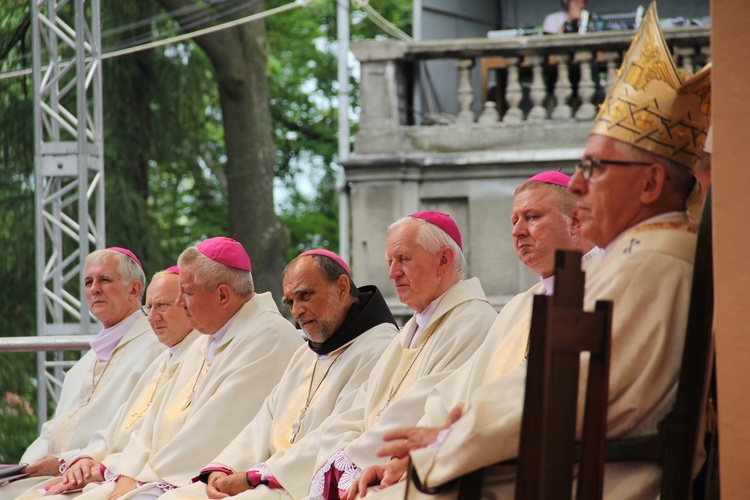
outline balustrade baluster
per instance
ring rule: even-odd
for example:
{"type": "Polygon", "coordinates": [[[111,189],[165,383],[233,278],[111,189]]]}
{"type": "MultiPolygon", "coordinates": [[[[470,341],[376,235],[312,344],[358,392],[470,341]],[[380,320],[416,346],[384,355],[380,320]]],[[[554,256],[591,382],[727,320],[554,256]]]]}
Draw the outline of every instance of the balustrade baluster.
{"type": "Polygon", "coordinates": [[[546,95],[546,88],[543,77],[542,68],[543,57],[538,55],[533,55],[528,58],[532,66],[532,81],[530,91],[530,98],[533,105],[528,117],[528,121],[544,121],[547,117],[547,110],[543,105],[546,95]]]}
{"type": "Polygon", "coordinates": [[[470,78],[470,73],[474,63],[474,59],[460,59],[455,62],[459,70],[459,84],[457,92],[457,99],[460,107],[460,111],[457,117],[456,122],[460,124],[470,124],[474,122],[474,114],[471,109],[474,99],[474,92],[471,85],[470,78]]]}
{"type": "Polygon", "coordinates": [[[604,90],[604,94],[606,95],[614,82],[615,77],[616,78],[617,65],[621,54],[618,52],[603,52],[601,55],[606,64],[606,81],[604,90]]]}
{"type": "Polygon", "coordinates": [[[579,120],[589,120],[594,118],[596,114],[597,108],[592,102],[595,91],[595,84],[592,79],[591,65],[592,55],[589,51],[580,51],[575,53],[575,62],[579,62],[581,76],[578,88],[578,95],[581,101],[581,104],[575,114],[575,118],[579,120]]]}
{"type": "Polygon", "coordinates": [[[497,123],[499,120],[499,113],[497,109],[496,103],[493,101],[486,101],[484,104],[484,108],[478,120],[479,123],[483,125],[491,125],[497,123]]]}
{"type": "Polygon", "coordinates": [[[520,84],[518,68],[519,58],[515,57],[505,57],[508,71],[507,83],[505,97],[508,104],[508,109],[503,118],[504,123],[516,124],[523,122],[523,114],[519,106],[522,99],[522,89],[520,84]]]}
{"type": "Polygon", "coordinates": [[[695,72],[695,68],[693,62],[693,57],[695,54],[695,49],[692,47],[677,47],[675,51],[677,56],[677,65],[682,67],[684,71],[694,74],[695,72]]]}
{"type": "Polygon", "coordinates": [[[565,120],[572,118],[572,108],[569,106],[568,101],[572,94],[572,89],[569,77],[568,64],[569,57],[566,55],[558,55],[553,57],[553,61],[557,66],[557,80],[555,84],[554,94],[556,101],[556,105],[552,113],[552,118],[556,120],[565,120]]]}

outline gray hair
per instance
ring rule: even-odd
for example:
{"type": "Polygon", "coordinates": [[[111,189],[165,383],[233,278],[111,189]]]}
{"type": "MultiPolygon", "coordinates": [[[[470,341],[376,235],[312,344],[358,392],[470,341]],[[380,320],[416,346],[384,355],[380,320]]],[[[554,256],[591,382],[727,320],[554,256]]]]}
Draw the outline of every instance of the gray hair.
{"type": "Polygon", "coordinates": [[[406,216],[392,223],[388,228],[388,235],[394,230],[402,226],[409,221],[414,221],[419,224],[416,241],[422,248],[435,255],[446,247],[452,248],[454,255],[453,269],[462,277],[464,273],[465,263],[465,258],[462,250],[455,241],[447,233],[437,226],[422,219],[406,216]]]}
{"type": "Polygon", "coordinates": [[[94,251],[87,255],[84,261],[84,269],[91,263],[99,263],[109,258],[113,258],[117,264],[117,271],[127,286],[135,281],[140,282],[142,286],[139,296],[139,301],[142,302],[146,287],[146,279],[144,271],[138,263],[128,256],[118,251],[106,249],[101,249],[94,251]]]}
{"type": "Polygon", "coordinates": [[[563,215],[569,215],[572,210],[576,208],[577,202],[577,196],[570,192],[566,186],[564,186],[538,181],[530,181],[522,184],[515,190],[514,197],[520,193],[528,190],[541,188],[546,189],[555,199],[557,203],[558,209],[563,215]]]}
{"type": "Polygon", "coordinates": [[[693,171],[688,167],[666,158],[621,141],[615,140],[614,145],[615,151],[624,157],[637,161],[642,161],[658,163],[663,166],[668,177],[667,184],[686,201],[693,190],[697,181],[693,171]]]}
{"type": "Polygon", "coordinates": [[[325,281],[331,285],[337,282],[341,274],[346,275],[348,279],[350,288],[350,296],[354,298],[359,298],[359,292],[350,275],[343,267],[334,260],[327,256],[314,254],[309,254],[304,256],[301,255],[291,260],[284,269],[282,276],[285,276],[290,269],[295,266],[300,258],[305,257],[311,257],[316,267],[321,273],[325,281]]]}
{"type": "Polygon", "coordinates": [[[178,267],[189,265],[194,266],[194,275],[196,284],[207,291],[211,291],[221,284],[226,284],[233,293],[241,297],[247,297],[253,294],[254,290],[254,285],[251,272],[238,269],[215,261],[206,256],[195,247],[188,247],[180,256],[178,260],[178,267]]]}

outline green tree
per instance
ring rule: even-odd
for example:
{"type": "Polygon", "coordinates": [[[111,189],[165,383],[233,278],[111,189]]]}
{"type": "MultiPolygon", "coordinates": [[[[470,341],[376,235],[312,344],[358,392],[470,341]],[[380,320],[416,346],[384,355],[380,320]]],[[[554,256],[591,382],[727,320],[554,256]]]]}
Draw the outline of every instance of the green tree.
{"type": "MultiPolygon", "coordinates": [[[[36,322],[35,311],[36,304],[34,242],[34,214],[32,121],[33,89],[29,76],[0,80],[0,170],[0,244],[5,251],[0,258],[0,277],[4,285],[0,289],[0,330],[3,336],[34,335],[36,322]]],[[[27,401],[35,401],[36,395],[32,377],[35,373],[36,357],[34,353],[2,353],[0,357],[0,459],[3,463],[17,459],[36,433],[36,420],[27,401]]],[[[29,23],[28,9],[24,0],[10,0],[3,4],[4,15],[0,16],[0,72],[14,70],[29,65],[27,35],[29,23]]]]}

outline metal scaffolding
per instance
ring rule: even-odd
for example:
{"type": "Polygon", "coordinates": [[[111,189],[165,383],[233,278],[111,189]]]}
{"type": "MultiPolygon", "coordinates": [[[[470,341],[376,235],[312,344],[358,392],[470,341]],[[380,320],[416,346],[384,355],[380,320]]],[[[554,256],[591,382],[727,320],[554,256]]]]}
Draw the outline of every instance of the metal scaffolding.
{"type": "MultiPolygon", "coordinates": [[[[102,122],[101,34],[99,0],[31,0],[33,59],[35,148],[37,327],[38,336],[88,334],[95,330],[81,284],[84,259],[91,249],[105,247],[105,213],[102,122]]],[[[47,400],[49,392],[57,401],[62,385],[63,369],[71,364],[63,360],[62,352],[55,352],[50,359],[44,351],[37,354],[38,366],[38,416],[40,425],[47,420],[47,400]]]]}

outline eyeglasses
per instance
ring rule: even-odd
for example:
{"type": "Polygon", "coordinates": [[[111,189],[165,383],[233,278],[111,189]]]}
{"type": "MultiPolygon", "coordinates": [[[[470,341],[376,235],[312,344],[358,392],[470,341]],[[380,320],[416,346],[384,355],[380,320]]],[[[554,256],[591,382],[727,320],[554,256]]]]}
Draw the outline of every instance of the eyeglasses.
{"type": "Polygon", "coordinates": [[[589,181],[592,177],[595,169],[599,169],[604,165],[625,166],[629,166],[633,165],[638,166],[649,166],[653,164],[653,162],[622,161],[596,159],[594,158],[585,158],[576,166],[576,170],[580,170],[582,176],[585,181],[589,181]]]}
{"type": "Polygon", "coordinates": [[[166,312],[167,308],[175,304],[175,300],[171,302],[162,303],[151,306],[147,305],[142,306],[141,309],[144,314],[148,316],[152,310],[156,311],[158,313],[162,314],[166,312]]]}

